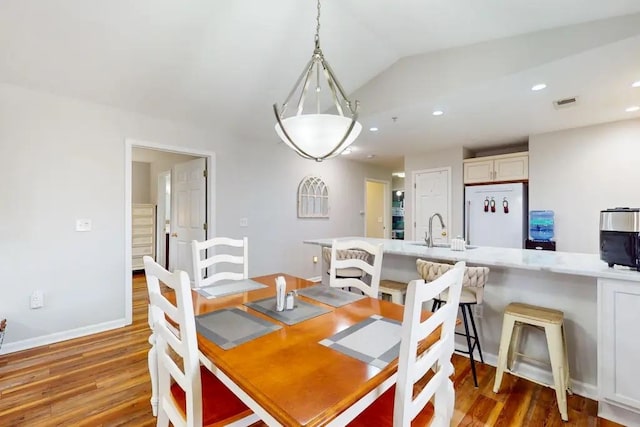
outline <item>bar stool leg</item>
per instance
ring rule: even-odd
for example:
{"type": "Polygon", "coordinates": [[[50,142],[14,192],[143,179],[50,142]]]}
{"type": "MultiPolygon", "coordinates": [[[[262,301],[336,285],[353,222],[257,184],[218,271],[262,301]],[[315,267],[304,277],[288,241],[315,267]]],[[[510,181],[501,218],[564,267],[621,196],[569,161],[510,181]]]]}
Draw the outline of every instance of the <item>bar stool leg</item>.
{"type": "Polygon", "coordinates": [[[493,390],[494,393],[498,393],[507,362],[507,356],[510,350],[511,339],[515,321],[513,317],[508,314],[504,314],[499,351],[495,380],[493,390]]]}
{"type": "Polygon", "coordinates": [[[465,333],[468,348],[468,352],[470,360],[472,373],[475,387],[478,387],[477,375],[476,373],[474,356],[473,355],[473,348],[471,344],[471,340],[469,330],[468,322],[467,318],[467,314],[463,304],[461,307],[462,310],[465,333]]]}
{"type": "Polygon", "coordinates": [[[472,310],[471,309],[471,305],[467,304],[466,306],[468,311],[472,327],[474,334],[474,341],[476,346],[477,346],[480,359],[481,362],[484,363],[484,361],[482,353],[481,346],[476,327],[472,310]]]}
{"type": "Polygon", "coordinates": [[[558,407],[563,421],[568,421],[567,401],[565,381],[566,367],[564,364],[565,359],[564,352],[564,346],[562,334],[562,326],[557,324],[545,326],[545,331],[551,362],[558,407]]]}
{"type": "Polygon", "coordinates": [[[562,335],[564,350],[564,355],[565,377],[565,388],[567,392],[571,395],[573,394],[570,376],[569,362],[568,359],[567,343],[564,324],[562,326],[562,335]]]}
{"type": "Polygon", "coordinates": [[[521,335],[523,324],[517,321],[514,324],[512,336],[510,343],[509,351],[507,357],[507,370],[513,370],[515,361],[519,350],[521,335]]]}

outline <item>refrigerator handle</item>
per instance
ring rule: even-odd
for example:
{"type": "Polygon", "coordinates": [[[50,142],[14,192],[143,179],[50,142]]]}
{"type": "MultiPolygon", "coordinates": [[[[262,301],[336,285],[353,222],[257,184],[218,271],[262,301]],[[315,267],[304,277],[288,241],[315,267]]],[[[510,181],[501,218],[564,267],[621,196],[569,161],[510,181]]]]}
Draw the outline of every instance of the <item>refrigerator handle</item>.
{"type": "Polygon", "coordinates": [[[471,205],[471,201],[467,201],[467,203],[465,215],[465,233],[466,243],[470,245],[470,217],[471,205]]]}

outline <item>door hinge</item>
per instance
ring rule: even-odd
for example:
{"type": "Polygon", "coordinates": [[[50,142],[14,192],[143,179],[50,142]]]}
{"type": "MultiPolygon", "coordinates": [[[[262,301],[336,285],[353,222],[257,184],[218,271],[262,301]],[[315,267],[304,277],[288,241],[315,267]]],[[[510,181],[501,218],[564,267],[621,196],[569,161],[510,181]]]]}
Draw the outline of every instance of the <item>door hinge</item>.
{"type": "Polygon", "coordinates": [[[206,169],[204,170],[203,171],[203,177],[206,178],[208,177],[208,173],[206,169]]]}
{"type": "Polygon", "coordinates": [[[414,189],[418,188],[417,187],[415,182],[414,185],[414,189]]]}
{"type": "Polygon", "coordinates": [[[203,229],[206,231],[208,231],[208,224],[206,223],[203,224],[203,229]]]}
{"type": "Polygon", "coordinates": [[[417,223],[415,221],[414,224],[414,228],[417,227],[417,223]]]}

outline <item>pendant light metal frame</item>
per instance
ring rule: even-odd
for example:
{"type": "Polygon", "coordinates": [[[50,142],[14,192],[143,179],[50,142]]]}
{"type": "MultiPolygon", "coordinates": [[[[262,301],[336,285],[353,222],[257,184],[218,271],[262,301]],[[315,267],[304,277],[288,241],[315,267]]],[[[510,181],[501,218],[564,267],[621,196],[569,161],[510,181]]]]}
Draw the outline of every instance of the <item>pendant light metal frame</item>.
{"type": "MultiPolygon", "coordinates": [[[[297,80],[283,104],[281,110],[276,103],[272,104],[277,124],[286,140],[295,151],[303,158],[315,160],[319,162],[323,160],[337,155],[348,146],[342,147],[357,123],[358,115],[359,101],[350,101],[347,97],[344,90],[335,75],[331,67],[325,58],[321,49],[319,36],[320,26],[320,0],[317,0],[317,24],[315,38],[315,47],[311,58],[297,80]],[[343,104],[349,112],[351,117],[351,122],[347,130],[341,139],[330,152],[319,158],[308,153],[293,141],[286,129],[283,122],[290,101],[304,81],[297,103],[296,117],[302,115],[304,104],[315,68],[317,93],[319,94],[319,83],[321,69],[326,79],[333,102],[339,115],[344,117],[344,111],[343,104]]],[[[317,114],[320,114],[320,96],[317,95],[316,104],[317,114]]]]}

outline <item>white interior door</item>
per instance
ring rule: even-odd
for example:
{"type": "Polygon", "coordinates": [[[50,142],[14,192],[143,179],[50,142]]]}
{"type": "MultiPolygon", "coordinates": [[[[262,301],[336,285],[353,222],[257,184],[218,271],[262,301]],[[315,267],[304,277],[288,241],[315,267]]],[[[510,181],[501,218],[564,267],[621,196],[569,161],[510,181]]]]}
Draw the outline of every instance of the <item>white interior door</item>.
{"type": "Polygon", "coordinates": [[[187,272],[190,278],[193,277],[192,267],[191,244],[192,240],[202,241],[206,239],[206,177],[205,173],[206,167],[206,159],[200,158],[173,166],[171,176],[171,197],[169,267],[172,271],[178,269],[187,272]]]}
{"type": "MultiPolygon", "coordinates": [[[[429,218],[436,213],[440,213],[444,220],[447,229],[451,227],[451,217],[450,213],[451,201],[450,186],[451,188],[450,178],[451,172],[450,168],[444,168],[422,171],[417,171],[413,173],[414,186],[414,240],[424,240],[425,234],[428,230],[429,218]]],[[[444,244],[448,243],[449,239],[448,233],[443,237],[443,229],[438,219],[435,217],[432,223],[433,227],[433,242],[444,244]]]]}
{"type": "Polygon", "coordinates": [[[168,216],[170,213],[170,203],[171,171],[166,171],[159,174],[157,178],[157,198],[156,221],[156,230],[157,234],[156,243],[156,262],[163,266],[167,266],[166,251],[166,227],[168,216]]]}

